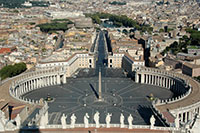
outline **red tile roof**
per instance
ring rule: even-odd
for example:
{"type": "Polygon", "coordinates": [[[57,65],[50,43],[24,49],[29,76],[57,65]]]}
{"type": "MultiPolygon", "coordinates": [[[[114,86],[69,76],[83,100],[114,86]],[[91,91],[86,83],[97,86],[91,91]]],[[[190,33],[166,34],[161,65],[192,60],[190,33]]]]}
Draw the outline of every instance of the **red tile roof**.
{"type": "Polygon", "coordinates": [[[0,54],[4,54],[12,52],[11,51],[11,49],[9,48],[0,48],[0,54]]]}

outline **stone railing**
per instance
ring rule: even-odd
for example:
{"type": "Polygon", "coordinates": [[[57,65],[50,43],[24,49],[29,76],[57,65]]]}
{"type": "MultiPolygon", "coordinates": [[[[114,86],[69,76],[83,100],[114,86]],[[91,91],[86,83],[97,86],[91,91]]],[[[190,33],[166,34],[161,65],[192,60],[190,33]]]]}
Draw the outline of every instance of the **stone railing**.
{"type": "MultiPolygon", "coordinates": [[[[148,125],[134,125],[133,124],[132,129],[150,129],[155,130],[170,131],[180,131],[180,129],[179,128],[171,127],[163,127],[155,126],[152,128],[148,125]]],[[[45,129],[62,129],[62,125],[47,125],[46,124],[45,129]]],[[[75,124],[74,128],[85,128],[84,124],[75,124]]],[[[120,124],[110,124],[110,128],[120,128],[120,126],[120,124]]],[[[94,124],[89,124],[88,128],[94,128],[97,126],[94,124]]],[[[107,128],[106,125],[107,124],[100,124],[100,127],[98,128],[107,128]]],[[[73,129],[69,126],[71,125],[66,125],[66,129],[73,129]]],[[[125,127],[120,129],[128,129],[128,125],[124,125],[124,126],[125,127]]],[[[27,127],[23,127],[26,129],[27,129],[27,127]]]]}
{"type": "Polygon", "coordinates": [[[179,96],[173,98],[167,99],[162,100],[158,99],[155,101],[154,100],[154,104],[158,105],[156,106],[161,105],[168,104],[172,103],[177,102],[184,99],[185,98],[190,95],[191,91],[191,87],[186,93],[179,96]]]}

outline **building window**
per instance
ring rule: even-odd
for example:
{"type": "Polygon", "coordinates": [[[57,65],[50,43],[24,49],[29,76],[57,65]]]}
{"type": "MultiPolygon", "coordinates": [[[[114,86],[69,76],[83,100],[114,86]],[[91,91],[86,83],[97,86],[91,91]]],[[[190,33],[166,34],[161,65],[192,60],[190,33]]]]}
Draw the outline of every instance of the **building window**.
{"type": "Polygon", "coordinates": [[[110,68],[112,68],[112,65],[110,65],[110,68]]]}
{"type": "Polygon", "coordinates": [[[92,61],[93,60],[89,59],[89,63],[92,63],[92,61]]]}
{"type": "Polygon", "coordinates": [[[112,63],[112,59],[110,59],[110,63],[112,63]]]}
{"type": "Polygon", "coordinates": [[[93,66],[89,65],[89,69],[90,68],[93,66]]]}

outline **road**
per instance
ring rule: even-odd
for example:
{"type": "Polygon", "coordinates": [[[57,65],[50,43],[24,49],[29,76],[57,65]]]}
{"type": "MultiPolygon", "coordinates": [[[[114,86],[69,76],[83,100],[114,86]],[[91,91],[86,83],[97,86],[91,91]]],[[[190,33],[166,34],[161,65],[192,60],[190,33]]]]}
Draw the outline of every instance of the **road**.
{"type": "Polygon", "coordinates": [[[105,45],[103,31],[100,31],[99,35],[98,46],[98,53],[97,57],[98,57],[96,61],[96,72],[97,76],[100,68],[101,69],[102,75],[103,76],[105,76],[105,68],[104,64],[106,60],[106,56],[107,54],[105,48],[106,46],[105,45]]]}

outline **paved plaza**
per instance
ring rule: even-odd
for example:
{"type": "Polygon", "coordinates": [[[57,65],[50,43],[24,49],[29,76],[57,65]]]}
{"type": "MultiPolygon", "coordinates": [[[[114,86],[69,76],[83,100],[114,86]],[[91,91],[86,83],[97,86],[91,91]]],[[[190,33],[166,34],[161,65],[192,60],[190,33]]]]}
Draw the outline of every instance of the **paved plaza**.
{"type": "MultiPolygon", "coordinates": [[[[131,113],[133,117],[133,125],[149,125],[149,120],[153,113],[150,107],[152,102],[149,100],[149,96],[153,94],[155,98],[165,99],[173,97],[173,93],[168,89],[155,86],[148,85],[135,83],[132,79],[126,77],[122,68],[110,68],[106,67],[105,62],[107,53],[106,53],[104,41],[103,37],[103,33],[101,31],[99,40],[98,51],[98,57],[95,68],[85,69],[81,69],[77,70],[71,78],[67,78],[67,83],[59,85],[46,87],[35,90],[28,93],[24,95],[25,98],[29,98],[31,99],[38,100],[42,98],[45,99],[49,96],[55,100],[49,102],[49,124],[59,124],[61,123],[60,119],[63,114],[67,115],[67,123],[70,124],[70,118],[73,113],[75,114],[77,118],[76,123],[83,123],[83,118],[86,113],[88,113],[90,117],[89,119],[89,123],[95,123],[93,119],[94,114],[98,111],[100,114],[100,123],[105,123],[106,114],[111,113],[112,115],[111,120],[111,124],[120,124],[120,114],[123,113],[125,117],[125,124],[128,124],[127,118],[131,113]],[[98,100],[99,94],[98,90],[99,84],[99,71],[101,71],[102,78],[101,82],[102,94],[102,101],[98,100]]],[[[155,125],[159,125],[161,124],[158,119],[155,125]]]]}
{"type": "Polygon", "coordinates": [[[125,117],[125,123],[128,125],[127,118],[130,113],[134,117],[133,124],[138,125],[144,125],[149,124],[149,119],[152,114],[152,112],[150,108],[151,104],[148,97],[151,93],[155,97],[162,99],[170,98],[173,97],[173,93],[167,89],[149,85],[142,84],[138,84],[129,78],[123,77],[122,70],[118,69],[109,69],[105,71],[105,77],[102,77],[102,92],[103,102],[98,102],[98,76],[89,77],[91,72],[85,72],[89,74],[83,78],[83,73],[86,71],[81,70],[77,76],[77,78],[67,78],[67,84],[46,87],[36,90],[30,92],[24,95],[25,98],[30,98],[35,100],[44,99],[49,95],[54,98],[54,102],[49,102],[49,118],[50,124],[60,124],[60,118],[64,112],[67,116],[67,123],[70,124],[70,118],[73,112],[77,117],[77,123],[83,123],[83,118],[86,112],[90,117],[90,123],[94,123],[93,117],[96,111],[100,111],[100,123],[105,123],[105,118],[108,113],[112,113],[111,123],[120,123],[120,113],[123,113],[125,117]],[[116,73],[114,78],[112,73],[116,73]],[[108,77],[110,73],[113,77],[108,77]]]}

